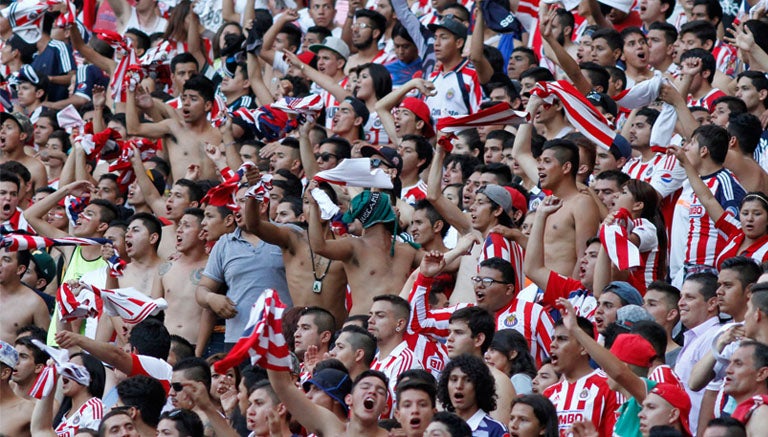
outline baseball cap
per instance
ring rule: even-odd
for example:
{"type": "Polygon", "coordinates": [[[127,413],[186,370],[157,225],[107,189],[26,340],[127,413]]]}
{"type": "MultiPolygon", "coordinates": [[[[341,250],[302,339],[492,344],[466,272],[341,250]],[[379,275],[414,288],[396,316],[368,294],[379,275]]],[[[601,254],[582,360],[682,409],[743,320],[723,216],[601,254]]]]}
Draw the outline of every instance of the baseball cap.
{"type": "Polygon", "coordinates": [[[511,218],[512,208],[513,206],[511,193],[501,186],[493,184],[489,184],[484,187],[482,193],[492,201],[501,207],[507,216],[511,218]]]}
{"type": "Polygon", "coordinates": [[[348,374],[340,370],[332,368],[325,368],[314,373],[311,379],[303,383],[303,389],[307,393],[312,385],[320,389],[333,399],[337,401],[343,408],[346,414],[348,411],[348,407],[344,399],[346,395],[350,393],[352,388],[352,382],[348,374]]]}
{"type": "Polygon", "coordinates": [[[0,363],[4,364],[14,369],[18,363],[19,358],[17,352],[12,345],[4,341],[0,340],[0,363]]]}
{"type": "Polygon", "coordinates": [[[56,274],[56,266],[54,260],[46,251],[36,250],[30,253],[35,265],[35,272],[39,278],[44,278],[49,285],[52,282],[56,274]]]}
{"type": "Polygon", "coordinates": [[[650,393],[655,394],[661,397],[671,405],[681,411],[679,419],[684,432],[689,436],[692,435],[690,431],[689,418],[691,407],[691,401],[689,396],[683,388],[676,384],[666,383],[659,383],[652,389],[650,393]]]}
{"type": "Polygon", "coordinates": [[[650,321],[655,321],[652,315],[642,307],[638,305],[630,304],[622,307],[617,310],[616,318],[616,324],[621,327],[627,330],[631,330],[635,323],[645,320],[650,321]]]}
{"type": "Polygon", "coordinates": [[[312,52],[317,53],[322,49],[327,49],[333,51],[341,56],[346,60],[350,57],[350,50],[348,46],[344,41],[339,38],[330,36],[332,37],[326,37],[321,44],[312,44],[309,48],[312,52]]]}
{"type": "Polygon", "coordinates": [[[432,138],[435,134],[432,122],[429,108],[423,100],[413,97],[407,97],[401,102],[400,107],[413,112],[416,117],[425,123],[425,127],[423,133],[426,138],[432,138]]]}
{"type": "Polygon", "coordinates": [[[30,83],[36,87],[36,89],[47,89],[49,81],[47,75],[38,71],[30,65],[24,65],[16,74],[16,83],[25,82],[30,83]]]}
{"type": "Polygon", "coordinates": [[[434,33],[437,29],[442,28],[448,31],[453,34],[457,37],[465,39],[467,38],[467,27],[451,15],[447,15],[440,22],[431,24],[428,25],[429,30],[434,33]]]}
{"type": "Polygon", "coordinates": [[[517,189],[513,187],[506,186],[502,187],[508,191],[511,197],[512,207],[516,210],[520,210],[524,216],[528,211],[528,202],[524,195],[517,189]]]}
{"type": "Polygon", "coordinates": [[[513,32],[521,27],[521,25],[514,14],[510,12],[509,2],[505,0],[487,0],[480,3],[481,10],[486,24],[490,29],[498,33],[509,33],[513,32]]]}
{"type": "Polygon", "coordinates": [[[28,117],[23,114],[19,112],[8,113],[4,112],[0,114],[0,124],[4,123],[6,120],[11,119],[18,124],[22,132],[27,134],[28,141],[32,141],[33,129],[32,125],[28,117]]]}
{"type": "Polygon", "coordinates": [[[402,169],[402,159],[395,149],[386,146],[378,148],[371,146],[363,146],[360,151],[361,155],[364,157],[370,157],[374,155],[381,155],[389,166],[397,169],[398,175],[402,169]]]}
{"type": "Polygon", "coordinates": [[[624,281],[614,281],[610,283],[603,289],[603,293],[611,292],[617,295],[626,303],[641,306],[643,305],[643,301],[642,297],[635,287],[624,281]]]}
{"type": "Polygon", "coordinates": [[[621,11],[628,14],[630,11],[634,2],[633,0],[597,0],[602,4],[613,8],[621,11]]]}
{"type": "Polygon", "coordinates": [[[166,185],[166,180],[162,173],[158,170],[153,168],[146,171],[147,175],[150,179],[152,183],[157,190],[160,195],[162,195],[165,193],[166,185]]]}
{"type": "Polygon", "coordinates": [[[617,335],[610,349],[611,353],[625,363],[642,367],[650,367],[652,359],[656,357],[656,352],[648,340],[637,334],[629,334],[626,333],[617,335]]]}
{"type": "Polygon", "coordinates": [[[367,124],[370,114],[370,113],[363,101],[355,97],[351,96],[347,96],[343,101],[349,102],[355,111],[356,115],[363,118],[363,125],[367,124]]]}
{"type": "Polygon", "coordinates": [[[610,147],[611,153],[618,159],[622,157],[627,159],[631,158],[632,154],[632,149],[630,144],[626,138],[619,134],[616,134],[613,142],[610,147]]]}

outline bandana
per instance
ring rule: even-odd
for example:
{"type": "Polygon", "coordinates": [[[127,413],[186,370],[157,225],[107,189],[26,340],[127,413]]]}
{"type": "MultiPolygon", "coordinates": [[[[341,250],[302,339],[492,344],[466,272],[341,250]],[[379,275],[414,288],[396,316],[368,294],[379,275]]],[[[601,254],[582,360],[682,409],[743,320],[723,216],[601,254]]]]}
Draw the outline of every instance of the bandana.
{"type": "Polygon", "coordinates": [[[365,191],[358,195],[351,201],[349,210],[344,215],[342,220],[346,223],[352,223],[355,219],[359,219],[365,229],[379,223],[387,223],[396,221],[395,213],[390,205],[389,195],[378,192],[365,191]]]}

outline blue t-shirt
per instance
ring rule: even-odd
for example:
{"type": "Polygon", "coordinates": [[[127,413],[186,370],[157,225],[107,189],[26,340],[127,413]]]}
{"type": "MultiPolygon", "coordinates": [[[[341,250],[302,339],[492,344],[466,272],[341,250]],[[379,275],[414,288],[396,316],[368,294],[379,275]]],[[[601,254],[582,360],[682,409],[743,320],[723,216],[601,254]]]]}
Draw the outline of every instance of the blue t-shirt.
{"type": "Polygon", "coordinates": [[[399,86],[404,84],[413,78],[414,78],[417,72],[422,73],[422,62],[419,57],[412,62],[407,64],[399,60],[397,60],[385,66],[391,75],[392,77],[393,86],[399,86]]]}
{"type": "Polygon", "coordinates": [[[106,88],[109,86],[109,76],[104,73],[101,69],[91,64],[78,66],[76,73],[76,81],[74,94],[90,100],[92,99],[93,88],[96,84],[106,88]]]}
{"type": "MultiPolygon", "coordinates": [[[[55,40],[51,40],[43,51],[35,56],[31,65],[39,72],[49,76],[59,76],[64,75],[75,69],[75,61],[71,50],[65,43],[55,40]]],[[[68,98],[68,85],[61,85],[49,83],[47,96],[47,100],[54,102],[68,98]]]]}

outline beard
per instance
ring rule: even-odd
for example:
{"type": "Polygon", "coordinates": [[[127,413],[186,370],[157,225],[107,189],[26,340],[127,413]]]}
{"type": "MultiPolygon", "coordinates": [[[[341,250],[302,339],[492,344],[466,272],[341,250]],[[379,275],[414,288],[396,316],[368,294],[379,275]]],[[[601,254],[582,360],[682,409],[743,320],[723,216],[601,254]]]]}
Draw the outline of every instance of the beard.
{"type": "Polygon", "coordinates": [[[358,49],[359,50],[364,50],[369,48],[374,42],[374,40],[372,34],[369,38],[362,42],[358,43],[353,43],[354,47],[358,49]]]}

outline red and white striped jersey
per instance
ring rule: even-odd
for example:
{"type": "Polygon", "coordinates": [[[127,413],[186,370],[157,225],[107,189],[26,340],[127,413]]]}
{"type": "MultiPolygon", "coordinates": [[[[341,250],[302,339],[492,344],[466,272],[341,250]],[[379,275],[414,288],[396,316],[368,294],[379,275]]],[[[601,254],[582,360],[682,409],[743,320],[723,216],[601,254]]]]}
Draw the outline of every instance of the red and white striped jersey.
{"type": "Polygon", "coordinates": [[[508,329],[514,329],[523,335],[527,340],[531,354],[536,361],[537,368],[541,366],[542,361],[549,356],[552,335],[554,331],[554,322],[549,313],[540,305],[514,298],[508,306],[500,310],[495,314],[497,330],[508,329]]]}
{"type": "Polygon", "coordinates": [[[712,50],[712,54],[716,61],[717,70],[722,72],[729,76],[733,77],[736,70],[736,65],[738,60],[737,51],[735,47],[720,40],[717,40],[712,50]]]}
{"type": "Polygon", "coordinates": [[[65,417],[55,430],[57,437],[74,437],[80,428],[86,429],[98,429],[100,423],[104,413],[104,406],[101,399],[94,397],[89,399],[75,412],[65,417]]]}
{"type": "Polygon", "coordinates": [[[364,127],[364,140],[372,145],[386,145],[391,142],[385,129],[384,129],[379,116],[377,112],[371,112],[367,121],[364,127]]]}
{"type": "Polygon", "coordinates": [[[524,250],[519,244],[504,237],[498,233],[491,232],[485,239],[482,250],[478,260],[478,271],[479,269],[479,264],[485,260],[495,257],[501,258],[511,263],[515,273],[515,290],[518,292],[524,288],[524,275],[523,270],[524,250]]]}
{"type": "MultiPolygon", "coordinates": [[[[319,93],[321,96],[325,110],[326,116],[325,127],[328,129],[332,129],[333,125],[333,118],[340,104],[340,102],[335,98],[333,94],[323,88],[319,88],[319,93]]],[[[346,88],[350,78],[346,76],[337,84],[343,88],[346,88]]]]}
{"type": "Polygon", "coordinates": [[[389,380],[389,395],[387,401],[387,408],[381,415],[382,418],[389,418],[393,417],[395,400],[395,389],[397,376],[407,370],[412,369],[422,369],[423,367],[420,361],[415,357],[413,352],[409,348],[407,342],[404,340],[386,357],[381,358],[378,351],[370,367],[373,370],[378,370],[385,374],[389,380]]]}
{"type": "Polygon", "coordinates": [[[143,355],[131,354],[132,360],[132,368],[129,376],[143,375],[158,379],[167,393],[169,392],[172,375],[172,367],[166,361],[152,357],[143,355]]]}
{"type": "Polygon", "coordinates": [[[730,213],[726,213],[721,216],[716,223],[717,228],[724,232],[728,235],[726,244],[723,249],[718,252],[715,262],[715,266],[719,268],[723,261],[729,258],[741,255],[751,258],[760,263],[768,260],[768,235],[764,235],[749,246],[740,252],[739,251],[746,237],[741,228],[740,222],[730,213]]]}
{"type": "Polygon", "coordinates": [[[599,369],[571,383],[564,379],[544,391],[543,395],[551,401],[557,410],[560,435],[564,437],[568,434],[573,423],[580,421],[591,421],[595,426],[600,436],[611,436],[615,422],[616,400],[615,393],[609,388],[606,377],[599,369]]]}
{"type": "Polygon", "coordinates": [[[442,63],[438,63],[428,78],[434,85],[437,92],[435,96],[428,96],[425,101],[430,109],[432,116],[435,120],[448,116],[455,116],[466,115],[479,111],[482,98],[482,89],[475,68],[468,59],[463,59],[452,71],[445,71],[442,63]]]}
{"type": "Polygon", "coordinates": [[[624,166],[622,171],[634,179],[640,180],[649,183],[660,193],[661,197],[666,197],[676,192],[687,178],[685,171],[674,156],[661,152],[657,152],[651,160],[644,162],[639,158],[631,158],[624,166]]]}
{"type": "Polygon", "coordinates": [[[393,51],[386,51],[385,49],[381,49],[376,55],[370,62],[382,65],[386,65],[397,60],[397,58],[393,51]]]}
{"type": "Polygon", "coordinates": [[[417,360],[422,363],[424,369],[428,371],[438,380],[442,371],[449,360],[447,349],[444,344],[424,335],[407,333],[404,338],[408,345],[408,347],[413,353],[417,360]]]}
{"type": "MultiPolygon", "coordinates": [[[[514,329],[521,333],[528,341],[531,352],[534,357],[539,362],[548,356],[554,324],[552,318],[541,305],[514,298],[506,307],[495,313],[496,330],[509,329],[514,329]]],[[[449,319],[456,310],[474,305],[469,303],[463,303],[447,308],[431,310],[426,297],[431,287],[434,278],[429,278],[419,274],[409,295],[409,300],[412,308],[408,334],[418,334],[429,335],[437,339],[445,339],[449,333],[449,319]]]]}
{"type": "Polygon", "coordinates": [[[641,265],[630,272],[629,282],[644,296],[648,284],[658,279],[663,279],[659,272],[666,269],[660,269],[659,262],[659,244],[656,226],[649,220],[642,218],[632,220],[632,226],[631,233],[637,236],[640,240],[638,247],[640,252],[641,265]]]}
{"type": "Polygon", "coordinates": [[[568,299],[574,307],[577,315],[593,321],[597,307],[597,302],[591,291],[585,288],[581,282],[561,275],[551,270],[546,289],[543,294],[539,303],[549,310],[549,308],[555,308],[557,299],[562,297],[568,299]]]}
{"type": "Polygon", "coordinates": [[[26,220],[23,215],[23,211],[17,207],[13,215],[6,221],[0,224],[0,228],[3,228],[9,231],[23,230],[35,235],[35,233],[30,224],[26,220]]]}
{"type": "Polygon", "coordinates": [[[427,184],[423,180],[419,179],[418,183],[415,185],[407,187],[403,187],[401,191],[401,199],[407,203],[413,205],[419,201],[425,199],[427,194],[427,184]]]}
{"type": "Polygon", "coordinates": [[[726,95],[724,92],[714,87],[712,90],[700,99],[695,99],[690,94],[687,98],[687,106],[691,107],[694,106],[700,106],[705,108],[711,111],[714,107],[714,101],[719,98],[726,95]]]}

